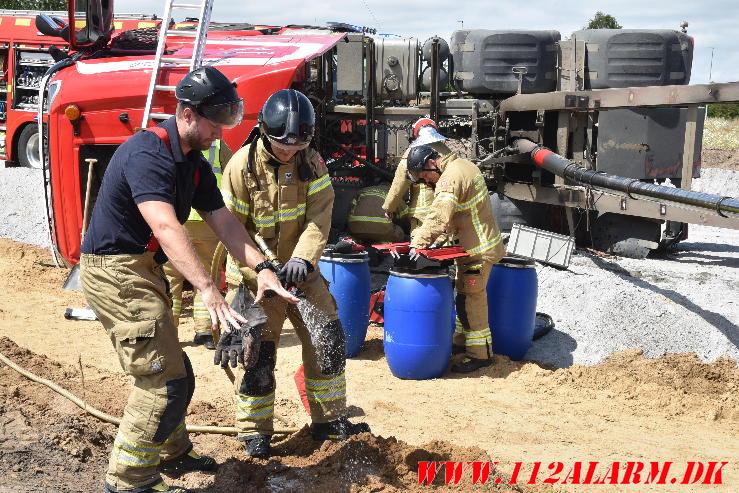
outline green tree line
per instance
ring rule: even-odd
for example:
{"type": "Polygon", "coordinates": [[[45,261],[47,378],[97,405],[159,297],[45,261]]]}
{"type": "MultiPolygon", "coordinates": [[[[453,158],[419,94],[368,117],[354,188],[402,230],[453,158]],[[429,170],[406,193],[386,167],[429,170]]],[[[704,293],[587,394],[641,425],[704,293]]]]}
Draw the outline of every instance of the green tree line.
{"type": "Polygon", "coordinates": [[[707,116],[712,117],[722,118],[729,119],[734,119],[739,118],[739,103],[716,103],[708,106],[707,112],[707,116]]]}
{"type": "Polygon", "coordinates": [[[66,0],[0,0],[0,9],[23,10],[33,10],[56,11],[67,11],[67,5],[66,0]]]}

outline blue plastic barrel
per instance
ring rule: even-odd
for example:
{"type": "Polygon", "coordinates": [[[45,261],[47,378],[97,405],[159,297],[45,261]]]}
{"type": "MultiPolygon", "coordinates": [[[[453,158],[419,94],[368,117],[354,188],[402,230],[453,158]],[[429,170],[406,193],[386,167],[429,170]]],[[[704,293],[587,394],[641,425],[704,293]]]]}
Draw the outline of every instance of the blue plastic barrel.
{"type": "Polygon", "coordinates": [[[522,359],[532,344],[536,315],[536,307],[538,290],[537,277],[534,261],[530,260],[511,257],[504,257],[500,262],[494,265],[487,287],[488,303],[488,313],[494,353],[505,355],[514,360],[522,359]]]}
{"type": "Polygon", "coordinates": [[[346,351],[347,357],[356,356],[360,351],[366,336],[369,319],[369,309],[371,285],[367,252],[355,254],[338,254],[333,252],[325,251],[319,262],[319,268],[322,275],[329,283],[329,290],[337,302],[338,315],[344,330],[346,338],[346,351]]]}
{"type": "Polygon", "coordinates": [[[424,273],[391,271],[387,283],[384,310],[384,350],[390,370],[397,378],[422,380],[440,377],[445,372],[451,355],[452,337],[449,327],[451,316],[453,293],[451,280],[445,272],[424,273]]]}

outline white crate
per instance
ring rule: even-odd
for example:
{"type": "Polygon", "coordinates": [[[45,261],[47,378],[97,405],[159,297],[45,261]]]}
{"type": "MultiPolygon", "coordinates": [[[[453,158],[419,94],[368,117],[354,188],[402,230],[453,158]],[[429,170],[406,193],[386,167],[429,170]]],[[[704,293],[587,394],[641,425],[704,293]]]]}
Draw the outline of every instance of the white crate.
{"type": "Polygon", "coordinates": [[[540,262],[564,268],[568,267],[575,242],[573,237],[554,233],[518,224],[513,224],[507,246],[507,253],[514,256],[534,259],[540,262]]]}

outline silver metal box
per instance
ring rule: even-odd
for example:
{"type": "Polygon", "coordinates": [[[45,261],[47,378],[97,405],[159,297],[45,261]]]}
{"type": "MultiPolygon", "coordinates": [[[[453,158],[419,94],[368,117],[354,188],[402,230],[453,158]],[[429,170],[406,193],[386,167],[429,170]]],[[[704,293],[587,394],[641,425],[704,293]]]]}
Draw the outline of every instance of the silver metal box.
{"type": "Polygon", "coordinates": [[[406,38],[396,39],[378,37],[374,39],[375,46],[376,94],[382,100],[392,100],[409,101],[416,98],[418,89],[419,43],[417,38],[406,38]]]}
{"type": "Polygon", "coordinates": [[[507,246],[507,253],[514,256],[534,259],[540,262],[564,268],[568,267],[575,242],[573,237],[567,236],[533,228],[519,224],[513,224],[507,246]]]}

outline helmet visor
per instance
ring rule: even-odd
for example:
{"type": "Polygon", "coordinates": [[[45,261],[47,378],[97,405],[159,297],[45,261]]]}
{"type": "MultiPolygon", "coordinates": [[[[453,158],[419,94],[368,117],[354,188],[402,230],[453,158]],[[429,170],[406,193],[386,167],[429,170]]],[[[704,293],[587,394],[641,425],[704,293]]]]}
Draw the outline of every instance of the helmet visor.
{"type": "Polygon", "coordinates": [[[311,142],[306,142],[298,144],[290,145],[279,142],[269,137],[268,138],[270,143],[273,148],[276,148],[284,152],[289,152],[300,151],[307,148],[311,142]]]}
{"type": "Polygon", "coordinates": [[[200,115],[217,124],[221,125],[225,128],[232,128],[238,125],[242,122],[244,111],[243,99],[237,101],[214,105],[203,104],[198,106],[197,110],[200,115]]]}

